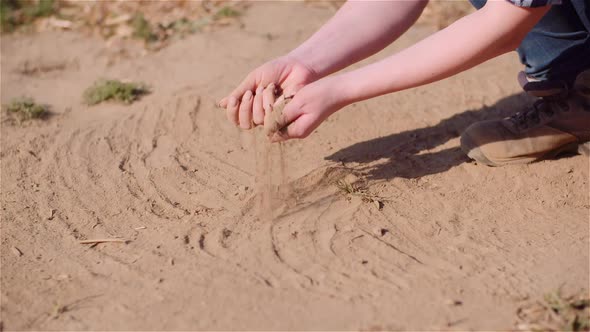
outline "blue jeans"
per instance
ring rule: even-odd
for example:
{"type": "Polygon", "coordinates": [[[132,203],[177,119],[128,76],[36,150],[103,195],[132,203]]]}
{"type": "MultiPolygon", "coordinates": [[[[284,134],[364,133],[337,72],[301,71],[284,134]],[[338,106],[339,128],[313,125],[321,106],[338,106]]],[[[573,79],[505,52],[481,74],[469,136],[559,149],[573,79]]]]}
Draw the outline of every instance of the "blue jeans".
{"type": "MultiPolygon", "coordinates": [[[[590,67],[590,3],[586,0],[564,0],[562,5],[553,5],[549,11],[528,34],[517,49],[520,60],[525,66],[525,72],[528,76],[539,80],[562,81],[571,86],[577,75],[590,67]]],[[[482,8],[487,0],[469,0],[478,9],[482,8]]]]}

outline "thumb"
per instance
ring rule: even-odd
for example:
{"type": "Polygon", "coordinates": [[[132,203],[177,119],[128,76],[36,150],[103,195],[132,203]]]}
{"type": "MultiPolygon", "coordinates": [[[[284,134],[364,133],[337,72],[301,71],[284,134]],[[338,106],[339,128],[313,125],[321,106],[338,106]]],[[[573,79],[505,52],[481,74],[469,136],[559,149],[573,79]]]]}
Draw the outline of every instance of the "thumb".
{"type": "Polygon", "coordinates": [[[305,137],[306,130],[309,125],[309,119],[308,115],[304,114],[298,104],[294,102],[291,102],[286,105],[281,116],[277,119],[277,127],[280,129],[274,133],[270,138],[271,142],[278,142],[296,138],[301,138],[305,137]]]}

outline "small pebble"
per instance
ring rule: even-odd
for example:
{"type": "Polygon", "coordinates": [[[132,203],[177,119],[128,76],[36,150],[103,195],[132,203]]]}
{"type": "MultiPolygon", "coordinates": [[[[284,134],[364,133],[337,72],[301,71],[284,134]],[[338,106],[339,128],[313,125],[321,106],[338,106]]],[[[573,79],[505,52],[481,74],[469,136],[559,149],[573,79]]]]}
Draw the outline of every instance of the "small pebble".
{"type": "Polygon", "coordinates": [[[55,277],[57,278],[54,279],[59,280],[66,280],[70,278],[71,277],[67,274],[61,274],[55,277]]]}
{"type": "Polygon", "coordinates": [[[464,303],[460,300],[455,300],[449,299],[445,301],[445,304],[455,306],[459,306],[463,304],[464,303]]]}

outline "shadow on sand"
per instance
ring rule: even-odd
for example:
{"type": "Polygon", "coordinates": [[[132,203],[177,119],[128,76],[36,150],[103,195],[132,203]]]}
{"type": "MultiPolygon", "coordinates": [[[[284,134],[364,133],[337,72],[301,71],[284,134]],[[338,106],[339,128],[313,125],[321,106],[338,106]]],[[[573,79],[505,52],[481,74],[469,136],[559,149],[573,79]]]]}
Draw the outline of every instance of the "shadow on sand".
{"type": "Polygon", "coordinates": [[[433,126],[406,131],[358,143],[342,149],[327,157],[327,160],[346,163],[350,162],[361,163],[355,169],[367,173],[368,179],[388,179],[397,177],[406,178],[417,178],[446,171],[453,167],[469,161],[458,145],[454,147],[435,152],[427,152],[444,144],[450,140],[459,137],[466,128],[474,122],[505,117],[524,109],[532,103],[532,99],[524,93],[520,93],[502,99],[493,105],[474,110],[468,110],[445,119],[433,126]],[[371,162],[382,160],[386,160],[377,164],[371,162]]]}

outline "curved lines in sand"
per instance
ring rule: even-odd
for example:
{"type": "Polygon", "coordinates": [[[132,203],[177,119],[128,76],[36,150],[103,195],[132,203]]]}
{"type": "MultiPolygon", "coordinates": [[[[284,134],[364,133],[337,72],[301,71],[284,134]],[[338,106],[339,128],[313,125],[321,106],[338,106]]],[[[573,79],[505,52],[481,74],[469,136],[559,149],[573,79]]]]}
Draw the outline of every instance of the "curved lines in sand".
{"type": "MultiPolygon", "coordinates": [[[[107,221],[114,218],[121,220],[136,220],[145,217],[142,206],[149,212],[150,200],[169,205],[171,210],[180,210],[172,215],[185,215],[190,213],[188,209],[174,202],[169,192],[185,196],[185,192],[174,186],[179,182],[189,179],[185,176],[178,177],[178,181],[171,182],[172,186],[163,189],[156,170],[147,167],[142,161],[148,158],[157,146],[157,138],[170,131],[171,126],[162,108],[147,107],[143,109],[131,109],[131,113],[123,113],[123,117],[101,118],[101,122],[93,122],[72,132],[56,133],[57,139],[53,146],[54,153],[43,160],[47,167],[46,176],[53,184],[51,189],[55,192],[55,198],[48,197],[47,200],[58,200],[62,210],[67,210],[70,218],[76,218],[78,224],[92,225],[101,219],[107,221]],[[146,143],[152,146],[152,150],[145,149],[146,143]],[[70,170],[62,173],[63,168],[70,170]]],[[[195,117],[199,107],[193,107],[188,112],[184,109],[172,109],[172,113],[183,112],[195,117]]],[[[176,151],[170,159],[175,171],[179,164],[176,151]]],[[[178,145],[172,140],[171,146],[174,152],[178,145]]],[[[191,132],[196,129],[196,124],[191,120],[191,132]]],[[[114,231],[120,228],[127,229],[128,225],[119,225],[114,231]]],[[[179,119],[175,114],[171,119],[179,119]]]]}
{"type": "MultiPolygon", "coordinates": [[[[150,184],[158,198],[170,208],[166,209],[161,206],[157,206],[156,200],[152,197],[150,201],[152,205],[151,209],[153,213],[162,218],[169,219],[176,218],[174,219],[179,219],[192,213],[178,201],[176,201],[174,197],[184,195],[178,187],[174,186],[166,186],[169,184],[165,182],[157,183],[158,175],[150,172],[148,178],[150,184]],[[168,210],[174,210],[174,213],[168,212],[168,210]]],[[[167,178],[164,174],[163,178],[167,178]]]]}
{"type": "MultiPolygon", "coordinates": [[[[399,240],[405,247],[413,247],[414,250],[421,252],[421,248],[413,241],[408,238],[407,232],[402,232],[379,211],[369,214],[366,207],[361,207],[360,211],[364,216],[364,218],[356,220],[370,220],[374,221],[377,220],[386,225],[387,229],[394,229],[395,234],[395,238],[399,240]]],[[[373,232],[362,227],[361,231],[375,240],[384,244],[403,256],[410,259],[416,263],[423,265],[424,263],[413,254],[409,253],[408,249],[401,249],[397,246],[383,239],[384,236],[392,231],[380,236],[374,234],[373,232]]]]}
{"type": "Polygon", "coordinates": [[[277,287],[276,278],[260,271],[261,269],[250,261],[257,251],[249,251],[246,256],[241,256],[242,252],[239,248],[234,248],[231,242],[240,243],[243,239],[240,232],[233,231],[235,224],[231,219],[220,220],[216,228],[210,231],[199,229],[198,244],[198,252],[202,252],[213,262],[218,271],[222,265],[223,272],[234,277],[243,280],[251,279],[256,285],[262,285],[266,287],[277,287]]]}
{"type": "MultiPolygon", "coordinates": [[[[283,254],[279,243],[287,244],[292,241],[287,240],[283,241],[278,241],[278,235],[275,229],[279,228],[278,226],[285,221],[279,219],[277,220],[272,220],[269,227],[270,241],[272,252],[277,262],[283,267],[290,271],[297,276],[303,277],[310,286],[318,283],[311,276],[303,272],[302,273],[302,268],[296,266],[296,262],[289,262],[285,256],[287,252],[296,251],[294,256],[298,258],[309,257],[309,255],[297,255],[298,252],[305,251],[298,248],[286,247],[283,254]]],[[[314,219],[312,214],[310,218],[309,214],[302,218],[301,224],[305,225],[309,219],[314,219]]],[[[298,281],[299,286],[302,288],[306,288],[309,286],[298,281]]],[[[303,263],[303,268],[311,262],[304,262],[303,263]]],[[[288,233],[285,238],[289,239],[288,233]]],[[[301,227],[302,230],[305,227],[301,227]]]]}
{"type": "Polygon", "coordinates": [[[349,218],[349,223],[343,224],[337,238],[333,245],[333,249],[345,262],[346,270],[342,272],[349,278],[351,283],[356,283],[361,282],[371,288],[375,292],[387,291],[390,292],[395,292],[408,287],[408,278],[412,277],[404,268],[400,268],[397,263],[399,259],[398,252],[392,253],[389,247],[385,252],[379,248],[384,248],[373,237],[366,234],[362,226],[358,225],[359,215],[363,208],[362,204],[356,207],[352,212],[349,218]],[[363,269],[355,269],[353,266],[363,265],[363,269]]]}
{"type": "Polygon", "coordinates": [[[201,107],[201,96],[186,96],[177,98],[174,111],[174,117],[171,121],[172,125],[172,129],[178,142],[182,145],[184,142],[197,139],[198,130],[199,128],[198,121],[198,117],[201,107]]]}
{"type": "Polygon", "coordinates": [[[326,208],[315,218],[313,227],[316,232],[312,233],[312,240],[315,252],[316,252],[327,259],[338,256],[333,248],[333,241],[335,236],[338,231],[337,221],[332,219],[328,220],[322,219],[332,208],[334,200],[331,200],[326,208]]]}
{"type": "MultiPolygon", "coordinates": [[[[403,268],[396,268],[393,263],[418,264],[418,259],[411,254],[407,255],[399,248],[383,250],[384,243],[367,236],[363,242],[355,242],[353,238],[363,232],[357,222],[359,210],[363,208],[361,202],[350,202],[338,198],[330,180],[326,178],[330,172],[325,169],[289,183],[293,195],[298,193],[305,198],[294,206],[275,205],[275,218],[267,224],[269,246],[257,249],[262,250],[260,260],[247,260],[253,266],[262,265],[269,274],[281,276],[279,281],[295,281],[291,285],[311,293],[349,300],[369,293],[374,294],[384,291],[394,292],[407,287],[407,280],[412,276],[403,268]],[[359,270],[356,266],[360,265],[363,260],[374,255],[379,256],[380,262],[379,266],[359,270]],[[397,257],[391,264],[383,257],[385,252],[394,252],[397,257]],[[367,285],[365,289],[352,291],[359,282],[367,285]],[[270,262],[265,251],[270,251],[272,255],[270,262]]],[[[259,231],[250,230],[249,236],[261,242],[266,236],[259,231]]],[[[342,174],[336,173],[336,178],[342,174]]]]}
{"type": "MultiPolygon", "coordinates": [[[[209,233],[205,230],[201,228],[199,228],[198,237],[197,244],[198,242],[198,250],[203,252],[208,256],[212,258],[216,258],[217,256],[216,254],[209,249],[208,241],[207,240],[209,233]]],[[[194,233],[196,232],[192,229],[190,233],[194,233]]],[[[191,248],[191,250],[197,250],[192,248],[191,248]]]]}
{"type": "Polygon", "coordinates": [[[53,189],[57,196],[57,199],[61,199],[61,205],[67,207],[69,211],[75,214],[75,217],[80,218],[87,224],[94,221],[95,205],[98,201],[97,196],[101,195],[100,190],[95,190],[96,180],[97,177],[92,168],[88,160],[88,155],[83,154],[83,148],[87,146],[95,133],[95,129],[91,129],[86,131],[76,130],[73,132],[58,146],[53,157],[52,163],[48,170],[50,181],[55,181],[53,189]],[[69,169],[69,172],[60,172],[61,169],[69,169]]]}
{"type": "Polygon", "coordinates": [[[144,180],[151,185],[149,189],[153,196],[161,199],[168,205],[172,204],[175,209],[180,208],[180,213],[192,212],[193,208],[197,202],[209,207],[224,208],[236,210],[232,195],[238,186],[230,180],[251,177],[251,175],[228,162],[221,157],[207,151],[207,146],[215,143],[210,140],[218,137],[199,137],[199,123],[208,119],[201,117],[201,97],[189,94],[183,95],[171,102],[163,113],[161,108],[157,115],[153,114],[143,121],[146,130],[142,130],[143,133],[151,133],[152,137],[147,139],[144,137],[143,142],[150,141],[142,157],[144,163],[142,171],[144,180]]]}
{"type": "MultiPolygon", "coordinates": [[[[221,189],[225,189],[230,190],[233,184],[234,179],[241,179],[254,177],[252,174],[239,168],[232,164],[209,152],[199,150],[203,148],[191,147],[185,150],[180,156],[182,159],[187,158],[183,162],[190,165],[194,168],[193,175],[196,178],[202,178],[209,188],[210,189],[215,189],[225,201],[227,198],[221,189]],[[211,175],[219,174],[219,178],[213,176],[211,175]]],[[[182,146],[183,148],[187,148],[186,146],[182,146]]]]}
{"type": "Polygon", "coordinates": [[[252,264],[251,260],[257,258],[259,251],[257,247],[258,241],[250,242],[244,241],[244,237],[249,237],[250,233],[246,230],[237,230],[240,225],[234,217],[223,217],[210,224],[199,224],[191,229],[185,238],[186,248],[189,251],[197,255],[199,263],[198,270],[203,269],[200,265],[209,263],[215,267],[216,274],[222,273],[228,277],[238,279],[242,281],[249,280],[255,285],[266,287],[276,287],[277,283],[274,277],[267,274],[256,264],[252,264]],[[194,243],[188,240],[189,234],[195,239],[194,243]],[[251,244],[245,248],[242,246],[251,244]]]}
{"type": "Polygon", "coordinates": [[[121,161],[130,158],[130,144],[118,136],[117,122],[111,122],[90,131],[81,139],[81,143],[67,148],[74,155],[81,159],[85,164],[86,172],[80,172],[76,174],[70,173],[72,177],[76,178],[75,183],[80,196],[86,200],[86,205],[90,206],[94,212],[99,213],[104,217],[111,217],[123,211],[131,202],[127,194],[126,186],[120,186],[127,181],[121,170],[121,161]]]}
{"type": "MultiPolygon", "coordinates": [[[[147,210],[159,217],[167,219],[172,218],[181,218],[190,214],[198,207],[190,203],[190,193],[196,191],[201,191],[207,187],[217,195],[224,195],[216,186],[211,186],[207,183],[210,178],[217,178],[213,176],[200,176],[196,171],[200,166],[201,162],[182,161],[185,152],[181,152],[185,142],[197,141],[195,133],[198,127],[196,120],[200,106],[200,97],[187,96],[179,97],[164,107],[152,108],[146,108],[143,113],[136,121],[136,129],[133,133],[138,136],[141,143],[136,149],[137,160],[130,159],[130,176],[136,178],[137,187],[146,197],[148,203],[147,210]]],[[[129,138],[129,140],[138,140],[138,138],[129,138]]]]}

